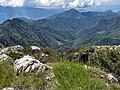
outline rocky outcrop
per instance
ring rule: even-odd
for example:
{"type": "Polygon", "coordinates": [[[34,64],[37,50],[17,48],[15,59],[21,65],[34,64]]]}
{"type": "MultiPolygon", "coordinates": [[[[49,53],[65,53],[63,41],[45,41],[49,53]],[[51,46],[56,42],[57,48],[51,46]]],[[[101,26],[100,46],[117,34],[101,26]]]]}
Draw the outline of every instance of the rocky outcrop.
{"type": "Polygon", "coordinates": [[[11,58],[9,56],[5,54],[1,54],[0,57],[0,62],[3,61],[8,60],[6,59],[11,58]]]}
{"type": "Polygon", "coordinates": [[[41,49],[39,47],[35,46],[31,46],[32,51],[33,50],[37,50],[41,51],[41,49]]]}
{"type": "Polygon", "coordinates": [[[42,52],[42,55],[40,56],[44,57],[48,57],[48,54],[46,54],[42,52]]]}
{"type": "Polygon", "coordinates": [[[107,74],[108,78],[108,81],[114,83],[119,83],[119,82],[116,77],[115,77],[111,74],[107,74]]]}
{"type": "Polygon", "coordinates": [[[17,46],[13,46],[5,48],[0,51],[0,54],[4,54],[8,52],[11,52],[18,53],[22,52],[24,48],[20,45],[15,45],[17,46]]]}
{"type": "Polygon", "coordinates": [[[106,45],[102,45],[100,46],[94,46],[92,47],[96,50],[106,50],[106,48],[109,48],[111,50],[115,49],[116,50],[120,50],[120,45],[111,45],[113,46],[106,45]]]}
{"type": "Polygon", "coordinates": [[[51,67],[47,65],[42,63],[38,60],[31,56],[27,55],[28,56],[25,56],[22,58],[15,60],[14,65],[15,71],[19,73],[24,72],[31,72],[35,70],[42,71],[49,69],[53,69],[51,67]]]}
{"type": "Polygon", "coordinates": [[[31,46],[32,52],[33,53],[41,52],[41,48],[40,48],[36,46],[31,46]]]}
{"type": "Polygon", "coordinates": [[[10,87],[6,87],[8,88],[4,88],[1,90],[14,90],[14,88],[10,87]]]}

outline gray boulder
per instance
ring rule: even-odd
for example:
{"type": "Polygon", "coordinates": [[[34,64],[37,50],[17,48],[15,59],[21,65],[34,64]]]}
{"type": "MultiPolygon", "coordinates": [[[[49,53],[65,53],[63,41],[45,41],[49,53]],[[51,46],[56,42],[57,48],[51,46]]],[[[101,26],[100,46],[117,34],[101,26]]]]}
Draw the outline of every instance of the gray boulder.
{"type": "Polygon", "coordinates": [[[31,56],[27,55],[28,56],[25,56],[22,58],[15,60],[14,65],[14,67],[15,71],[19,73],[24,72],[31,72],[35,70],[42,71],[49,69],[53,69],[51,67],[47,65],[42,63],[38,60],[31,56]]]}
{"type": "Polygon", "coordinates": [[[8,88],[4,88],[1,90],[14,90],[14,88],[10,87],[6,87],[8,88]]]}
{"type": "Polygon", "coordinates": [[[17,46],[13,46],[5,48],[0,51],[0,54],[4,54],[8,52],[21,53],[22,52],[24,48],[20,45],[15,45],[17,46]]]}
{"type": "Polygon", "coordinates": [[[118,78],[116,78],[111,74],[107,74],[108,78],[108,81],[114,83],[118,83],[120,82],[116,79],[118,78]]]}
{"type": "Polygon", "coordinates": [[[0,57],[0,62],[3,61],[8,60],[6,59],[11,58],[9,56],[5,54],[1,54],[0,57]]]}

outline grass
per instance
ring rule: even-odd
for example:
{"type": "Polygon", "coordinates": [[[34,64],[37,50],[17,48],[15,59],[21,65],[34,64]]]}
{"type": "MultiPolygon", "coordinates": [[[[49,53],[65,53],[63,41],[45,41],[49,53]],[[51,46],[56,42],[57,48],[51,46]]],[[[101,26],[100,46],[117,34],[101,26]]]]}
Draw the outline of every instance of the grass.
{"type": "Polygon", "coordinates": [[[17,77],[13,67],[12,61],[8,60],[7,61],[1,62],[0,63],[0,90],[6,87],[13,87],[17,90],[21,89],[24,90],[22,89],[26,90],[30,90],[43,89],[46,84],[47,84],[44,76],[44,73],[40,72],[36,73],[37,72],[27,73],[23,73],[18,76],[17,77]]]}
{"type": "MultiPolygon", "coordinates": [[[[52,63],[53,69],[53,71],[55,75],[56,76],[54,85],[55,85],[54,89],[46,89],[49,90],[119,90],[120,88],[114,85],[108,88],[106,85],[105,79],[101,79],[99,76],[99,74],[103,74],[105,73],[93,68],[91,69],[85,69],[83,65],[79,63],[67,62],[60,62],[58,63],[52,63]]],[[[7,60],[7,61],[0,62],[0,90],[6,87],[13,87],[17,90],[37,90],[39,89],[44,90],[44,87],[45,89],[48,82],[45,79],[44,73],[41,72],[37,73],[35,72],[37,71],[30,73],[22,73],[18,76],[16,76],[16,74],[14,70],[13,65],[11,60],[7,60]]]]}
{"type": "Polygon", "coordinates": [[[13,68],[12,61],[8,60],[9,61],[0,62],[0,89],[4,88],[5,87],[10,87],[13,82],[14,82],[15,76],[14,69],[13,68]]]}
{"type": "Polygon", "coordinates": [[[43,87],[46,85],[46,81],[43,75],[44,74],[40,72],[36,74],[34,72],[32,73],[23,73],[16,78],[14,82],[14,86],[17,90],[21,88],[24,90],[24,89],[27,90],[33,90],[45,88],[43,87]]]}
{"type": "Polygon", "coordinates": [[[58,80],[57,88],[54,90],[108,90],[108,89],[104,81],[98,78],[93,77],[91,72],[84,68],[83,65],[70,62],[66,62],[68,63],[60,63],[56,65],[55,64],[54,70],[54,74],[55,72],[56,77],[58,80]]]}

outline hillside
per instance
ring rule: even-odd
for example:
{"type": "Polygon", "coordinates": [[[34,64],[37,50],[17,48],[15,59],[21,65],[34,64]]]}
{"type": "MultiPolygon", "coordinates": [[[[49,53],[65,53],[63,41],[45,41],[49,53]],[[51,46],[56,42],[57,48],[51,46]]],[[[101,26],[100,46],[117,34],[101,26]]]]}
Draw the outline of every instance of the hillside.
{"type": "Polygon", "coordinates": [[[19,19],[15,19],[17,18],[14,19],[5,21],[5,22],[0,25],[0,43],[6,46],[14,45],[18,44],[23,45],[37,45],[47,47],[56,48],[56,46],[60,46],[58,44],[58,42],[62,42],[60,43],[64,42],[64,43],[66,42],[62,39],[54,32],[53,31],[51,28],[43,27],[45,28],[40,28],[38,29],[33,26],[29,25],[25,22],[19,19]]]}
{"type": "Polygon", "coordinates": [[[66,51],[64,48],[64,53],[56,53],[50,50],[50,49],[34,46],[28,46],[22,47],[24,46],[16,45],[18,46],[14,46],[1,48],[0,53],[0,89],[3,90],[6,88],[10,88],[13,90],[20,90],[18,89],[25,90],[40,90],[38,89],[47,90],[81,90],[79,89],[86,90],[119,90],[120,88],[119,83],[119,60],[117,60],[118,56],[117,52],[119,52],[118,48],[120,48],[120,46],[98,46],[94,47],[96,51],[88,56],[90,58],[86,63],[78,60],[88,51],[86,50],[91,50],[92,47],[79,48],[79,50],[77,51],[73,49],[73,50],[66,51]],[[111,56],[111,58],[109,56],[110,52],[111,54],[115,51],[114,55],[116,56],[111,56]],[[118,66],[117,73],[114,72],[118,66]],[[111,67],[106,67],[106,65],[111,65],[111,67]],[[108,49],[110,49],[109,53],[106,54],[107,51],[108,53],[108,49]],[[100,52],[104,50],[105,52],[103,53],[100,52]],[[113,57],[116,62],[112,60],[113,57]],[[70,58],[73,58],[71,62],[70,58]],[[94,58],[98,57],[96,60],[94,58]],[[116,63],[116,66],[113,64],[116,63]],[[76,59],[75,55],[77,55],[76,59]],[[107,58],[107,61],[106,59],[102,58],[107,58]],[[62,56],[60,55],[63,54],[62,56]],[[102,63],[105,62],[107,63],[102,63]]]}
{"type": "Polygon", "coordinates": [[[77,44],[79,45],[83,44],[81,45],[119,45],[120,43],[119,35],[120,29],[120,17],[116,17],[109,20],[105,19],[100,20],[93,25],[92,27],[82,31],[81,30],[78,37],[80,38],[77,40],[76,41],[77,44]]]}

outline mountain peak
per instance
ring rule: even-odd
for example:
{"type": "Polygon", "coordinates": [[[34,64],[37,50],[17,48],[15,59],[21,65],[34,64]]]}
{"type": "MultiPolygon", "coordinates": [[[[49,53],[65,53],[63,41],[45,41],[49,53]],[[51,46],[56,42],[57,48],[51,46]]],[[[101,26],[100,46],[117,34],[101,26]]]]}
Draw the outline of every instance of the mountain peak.
{"type": "Polygon", "coordinates": [[[66,12],[72,12],[72,13],[76,12],[79,13],[79,11],[75,9],[71,9],[66,12]]]}
{"type": "Polygon", "coordinates": [[[112,10],[108,10],[104,12],[113,13],[113,11],[112,10]]]}
{"type": "Polygon", "coordinates": [[[65,18],[72,18],[76,19],[87,18],[85,16],[81,14],[78,10],[74,9],[70,9],[70,10],[65,11],[59,14],[54,15],[50,17],[48,17],[48,19],[52,19],[60,17],[65,18]]]}
{"type": "Polygon", "coordinates": [[[13,22],[25,22],[23,20],[16,18],[12,18],[14,19],[7,19],[4,23],[3,21],[3,25],[5,23],[7,23],[10,22],[8,23],[13,22]]]}
{"type": "Polygon", "coordinates": [[[0,25],[2,25],[4,27],[12,26],[19,25],[17,26],[21,25],[25,25],[26,24],[25,21],[22,20],[17,18],[12,18],[14,19],[8,19],[0,25]]]}
{"type": "Polygon", "coordinates": [[[74,15],[78,14],[77,15],[81,13],[75,9],[71,9],[62,13],[71,14],[76,14],[74,15]]]}

